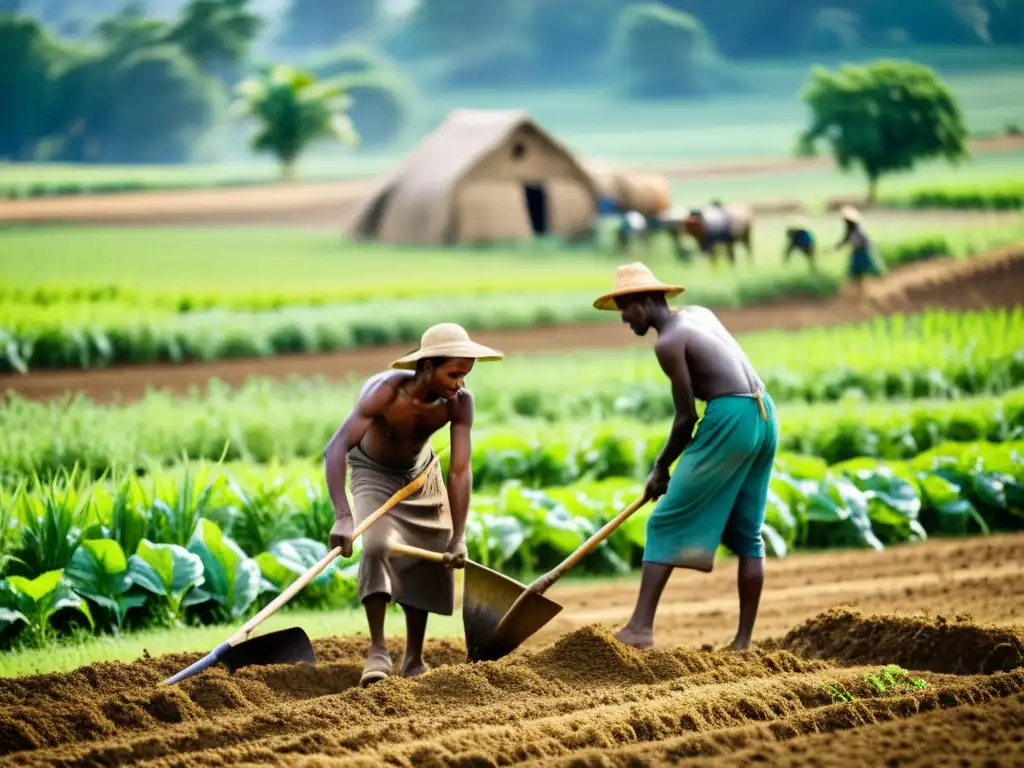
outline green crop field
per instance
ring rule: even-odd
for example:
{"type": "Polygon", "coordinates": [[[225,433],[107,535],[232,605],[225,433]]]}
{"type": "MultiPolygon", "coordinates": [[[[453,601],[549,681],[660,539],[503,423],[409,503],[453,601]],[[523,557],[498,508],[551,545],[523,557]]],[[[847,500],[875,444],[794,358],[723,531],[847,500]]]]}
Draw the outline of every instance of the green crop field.
{"type": "MultiPolygon", "coordinates": [[[[1021,425],[1019,396],[1004,394],[1024,385],[1024,313],[1020,310],[962,314],[938,312],[825,330],[810,329],[796,333],[762,333],[740,337],[770,391],[786,410],[784,437],[794,449],[840,460],[865,450],[868,455],[900,457],[942,439],[1009,439],[1021,425]],[[930,398],[948,401],[929,405],[920,417],[928,427],[914,428],[908,401],[930,398]],[[859,409],[863,420],[863,436],[846,417],[859,409]],[[983,399],[962,408],[953,401],[966,395],[983,399]],[[833,424],[849,422],[838,437],[829,432],[833,424]],[[878,410],[863,409],[864,399],[879,403],[878,410]],[[820,413],[807,403],[833,403],[820,413]]],[[[154,393],[132,404],[100,406],[83,399],[45,403],[12,398],[0,407],[0,464],[11,479],[37,471],[47,476],[76,464],[91,475],[112,469],[127,469],[151,461],[168,464],[183,456],[212,459],[223,456],[267,463],[317,456],[358,393],[359,381],[346,386],[308,381],[277,383],[256,380],[235,391],[217,385],[186,399],[154,393]]],[[[610,419],[664,423],[672,414],[671,393],[649,349],[537,356],[514,356],[498,364],[480,364],[468,380],[476,396],[479,429],[513,423],[528,433],[554,429],[567,419],[585,424],[587,430],[610,419]]],[[[579,431],[570,431],[566,440],[575,440],[579,431]]]]}
{"type": "MultiPolygon", "coordinates": [[[[863,175],[855,170],[845,174],[835,167],[826,167],[733,176],[715,176],[687,181],[675,181],[671,184],[673,204],[678,205],[699,205],[715,197],[725,201],[754,203],[775,200],[798,200],[813,209],[823,207],[826,200],[842,196],[865,196],[866,181],[863,175]]],[[[913,172],[883,177],[879,188],[885,202],[895,204],[920,188],[937,186],[975,186],[981,188],[996,187],[1015,182],[1024,176],[1024,149],[1010,149],[975,154],[969,161],[955,167],[941,161],[922,163],[913,172]]]]}
{"type": "MultiPolygon", "coordinates": [[[[745,306],[786,294],[827,295],[836,293],[846,270],[847,256],[823,254],[817,274],[799,259],[782,264],[785,219],[769,217],[759,224],[753,265],[742,255],[736,268],[702,259],[680,261],[665,236],[653,239],[649,247],[622,254],[552,248],[444,253],[341,244],[328,235],[282,232],[75,229],[38,230],[23,228],[7,232],[8,254],[0,262],[0,350],[0,369],[8,372],[42,368],[89,368],[117,364],[211,360],[339,350],[384,343],[414,343],[428,326],[443,318],[471,328],[514,328],[563,323],[615,321],[615,315],[592,310],[592,299],[611,285],[616,265],[625,259],[642,258],[663,279],[685,285],[687,302],[712,306],[745,306]]],[[[1015,215],[989,213],[953,214],[941,234],[928,219],[901,213],[879,215],[871,221],[883,260],[891,267],[937,255],[967,256],[1024,239],[1024,223],[1015,215]]],[[[819,217],[814,225],[827,245],[835,222],[819,217]]]]}

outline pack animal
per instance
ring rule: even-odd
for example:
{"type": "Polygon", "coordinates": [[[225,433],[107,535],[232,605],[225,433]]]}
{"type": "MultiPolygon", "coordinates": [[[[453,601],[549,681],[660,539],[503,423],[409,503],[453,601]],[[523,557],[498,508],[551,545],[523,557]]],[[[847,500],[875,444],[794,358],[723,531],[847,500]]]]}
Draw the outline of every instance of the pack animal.
{"type": "Polygon", "coordinates": [[[695,209],[684,219],[680,222],[680,235],[686,235],[694,238],[703,253],[716,262],[718,247],[724,243],[731,264],[736,264],[735,247],[736,243],[742,243],[747,252],[749,263],[753,260],[751,239],[752,235],[753,213],[749,206],[735,204],[723,206],[716,201],[702,209],[695,209]]]}

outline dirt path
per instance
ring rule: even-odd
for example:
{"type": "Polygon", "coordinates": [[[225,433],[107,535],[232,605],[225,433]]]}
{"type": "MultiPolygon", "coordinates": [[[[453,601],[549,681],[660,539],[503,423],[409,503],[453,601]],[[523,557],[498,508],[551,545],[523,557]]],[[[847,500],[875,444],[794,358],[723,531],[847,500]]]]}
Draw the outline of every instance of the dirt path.
{"type": "MultiPolygon", "coordinates": [[[[736,654],[699,646],[729,639],[736,608],[723,602],[735,589],[733,567],[723,562],[713,574],[679,573],[669,585],[658,627],[660,648],[642,653],[617,643],[606,628],[586,618],[597,608],[626,616],[635,594],[636,580],[557,586],[548,594],[565,606],[557,627],[500,662],[466,665],[461,641],[430,641],[426,656],[432,669],[418,679],[392,678],[364,690],[358,687],[366,636],[317,640],[318,665],[251,667],[232,676],[219,667],[168,689],[157,682],[196,658],[197,653],[88,666],[71,673],[0,680],[0,765],[23,766],[455,766],[539,765],[551,766],[738,765],[756,762],[787,766],[936,764],[1018,765],[1024,760],[1024,605],[1024,534],[955,541],[931,541],[882,552],[841,552],[770,561],[758,635],[767,639],[750,653],[736,654]],[[885,664],[898,664],[912,672],[885,680],[880,674],[885,664]],[[839,607],[840,602],[859,605],[863,612],[839,607]]],[[[401,638],[389,639],[393,657],[402,653],[401,638]]]]}
{"type": "MultiPolygon", "coordinates": [[[[769,329],[792,330],[809,326],[827,326],[864,320],[878,313],[919,311],[929,307],[965,309],[1018,306],[1024,299],[1019,285],[1024,285],[1024,248],[1012,247],[964,261],[939,259],[913,265],[903,270],[892,272],[872,288],[875,304],[867,307],[841,298],[829,301],[787,301],[755,307],[716,310],[726,326],[735,333],[769,329]]],[[[71,391],[84,394],[98,402],[137,400],[149,389],[162,389],[181,394],[215,378],[236,387],[250,377],[276,378],[321,376],[342,381],[351,376],[364,376],[382,369],[393,359],[407,351],[407,346],[386,346],[325,355],[286,356],[200,364],[135,366],[100,370],[45,372],[0,376],[0,393],[11,391],[32,399],[50,399],[71,391]]],[[[612,348],[647,345],[650,341],[637,338],[613,322],[506,331],[479,331],[479,340],[511,355],[552,352],[561,350],[612,348]]]]}
{"type": "MultiPolygon", "coordinates": [[[[161,191],[0,201],[0,223],[82,223],[116,225],[263,226],[330,227],[341,229],[355,213],[360,203],[376,189],[377,180],[353,179],[342,181],[305,182],[295,184],[197,190],[161,191]]],[[[792,173],[810,169],[831,167],[834,163],[829,157],[807,158],[793,157],[696,165],[639,166],[628,170],[660,173],[671,181],[687,181],[725,177],[792,173]]],[[[970,143],[972,153],[983,153],[1024,147],[1024,137],[1000,137],[970,143]]],[[[765,204],[765,208],[785,212],[793,209],[793,201],[780,201],[776,204],[765,204]]]]}

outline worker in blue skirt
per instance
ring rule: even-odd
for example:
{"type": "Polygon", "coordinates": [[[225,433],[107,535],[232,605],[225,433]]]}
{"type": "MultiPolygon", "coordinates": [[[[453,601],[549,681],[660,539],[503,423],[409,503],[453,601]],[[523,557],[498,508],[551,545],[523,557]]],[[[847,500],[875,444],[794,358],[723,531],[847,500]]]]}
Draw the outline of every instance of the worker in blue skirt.
{"type": "Polygon", "coordinates": [[[854,282],[858,295],[863,298],[865,294],[864,276],[869,275],[879,277],[883,275],[885,270],[873,247],[870,239],[865,229],[860,212],[851,206],[843,206],[840,210],[840,215],[845,224],[845,230],[841,240],[832,251],[838,250],[844,246],[848,245],[852,248],[848,272],[850,279],[854,282]]]}

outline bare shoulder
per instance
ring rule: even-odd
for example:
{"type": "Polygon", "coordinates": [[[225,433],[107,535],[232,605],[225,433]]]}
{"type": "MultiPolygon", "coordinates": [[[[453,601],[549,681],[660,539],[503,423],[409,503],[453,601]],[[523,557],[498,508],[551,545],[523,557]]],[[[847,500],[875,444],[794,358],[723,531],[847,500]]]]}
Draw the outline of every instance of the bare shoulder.
{"type": "Polygon", "coordinates": [[[400,383],[410,377],[405,371],[386,371],[370,377],[364,384],[360,392],[358,400],[361,406],[375,409],[385,406],[394,400],[397,395],[400,383]]]}
{"type": "Polygon", "coordinates": [[[460,390],[457,396],[450,401],[448,407],[450,420],[454,423],[472,423],[475,405],[474,398],[470,390],[464,388],[460,390]]]}
{"type": "Polygon", "coordinates": [[[675,319],[661,331],[655,343],[655,351],[659,359],[681,353],[685,347],[689,332],[685,318],[678,315],[675,319]]]}

